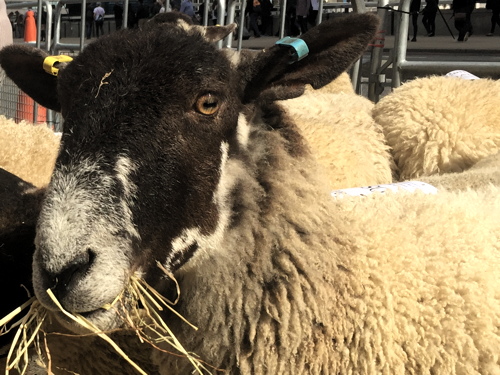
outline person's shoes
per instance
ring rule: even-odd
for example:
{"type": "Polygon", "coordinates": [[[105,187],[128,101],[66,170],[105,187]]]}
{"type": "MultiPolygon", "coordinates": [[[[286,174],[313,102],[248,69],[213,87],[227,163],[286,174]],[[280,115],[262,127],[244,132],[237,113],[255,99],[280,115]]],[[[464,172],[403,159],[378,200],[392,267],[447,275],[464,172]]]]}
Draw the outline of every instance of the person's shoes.
{"type": "Polygon", "coordinates": [[[493,36],[494,34],[490,32],[491,33],[486,34],[486,36],[493,36]]]}
{"type": "Polygon", "coordinates": [[[470,35],[470,33],[468,32],[466,32],[464,37],[464,41],[467,41],[470,35]]]}
{"type": "Polygon", "coordinates": [[[260,38],[261,36],[262,35],[258,34],[253,37],[257,38],[260,38]]]}
{"type": "Polygon", "coordinates": [[[436,34],[433,33],[430,33],[429,32],[428,37],[432,37],[436,34]]]}
{"type": "Polygon", "coordinates": [[[417,40],[415,37],[411,39],[411,42],[416,42],[417,40]]]}

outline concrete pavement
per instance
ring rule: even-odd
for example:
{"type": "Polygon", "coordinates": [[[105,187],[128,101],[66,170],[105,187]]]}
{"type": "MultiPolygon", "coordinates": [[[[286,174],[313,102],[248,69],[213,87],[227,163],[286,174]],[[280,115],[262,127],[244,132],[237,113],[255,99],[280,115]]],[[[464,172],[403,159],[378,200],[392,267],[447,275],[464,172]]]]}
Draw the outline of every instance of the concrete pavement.
{"type": "MultiPolygon", "coordinates": [[[[417,42],[408,42],[407,52],[423,52],[427,51],[438,52],[447,52],[485,54],[498,54],[500,60],[500,32],[499,35],[489,37],[484,35],[478,35],[474,34],[465,42],[459,42],[450,35],[446,36],[439,36],[429,37],[421,35],[417,36],[417,42]]],[[[256,49],[260,49],[267,48],[273,45],[279,39],[276,37],[263,36],[259,38],[250,37],[248,40],[244,40],[242,44],[243,48],[256,49]]],[[[385,50],[389,50],[393,48],[394,42],[394,36],[388,35],[385,38],[385,50]]],[[[65,43],[77,44],[80,42],[79,38],[62,38],[60,42],[65,43]]],[[[24,43],[24,39],[14,39],[14,43],[24,43]]],[[[232,45],[236,49],[237,42],[233,41],[232,45]]],[[[95,38],[84,41],[87,43],[92,42],[95,38]]]]}
{"type": "MultiPolygon", "coordinates": [[[[417,36],[417,42],[408,41],[407,52],[454,52],[459,53],[494,54],[498,54],[500,60],[500,34],[494,36],[488,37],[484,35],[477,35],[473,34],[466,42],[459,42],[450,35],[446,36],[437,36],[431,37],[423,36],[417,36]]],[[[265,37],[257,38],[251,37],[249,40],[243,41],[243,48],[258,49],[266,48],[271,46],[279,39],[276,37],[265,37]]],[[[389,50],[393,48],[394,44],[394,36],[388,35],[385,38],[385,50],[389,50]]],[[[236,42],[233,42],[233,47],[236,47],[236,42]]]]}

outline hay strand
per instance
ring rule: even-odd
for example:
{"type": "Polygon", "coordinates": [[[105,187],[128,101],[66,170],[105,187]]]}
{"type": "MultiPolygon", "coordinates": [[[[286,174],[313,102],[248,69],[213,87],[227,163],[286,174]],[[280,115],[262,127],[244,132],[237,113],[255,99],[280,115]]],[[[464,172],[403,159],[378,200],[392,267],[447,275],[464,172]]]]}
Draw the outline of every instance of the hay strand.
{"type": "MultiPolygon", "coordinates": [[[[158,263],[163,272],[175,282],[178,297],[172,302],[157,291],[141,278],[134,275],[130,278],[129,286],[111,303],[102,307],[107,310],[114,308],[128,328],[132,329],[142,343],[146,342],[156,350],[186,358],[192,363],[195,372],[202,375],[211,372],[200,359],[185,349],[162,318],[161,313],[166,308],[195,330],[198,329],[171,307],[178,302],[180,295],[179,285],[173,276],[158,263]],[[158,343],[166,343],[175,349],[178,353],[171,352],[159,347],[158,343]]],[[[27,372],[30,358],[29,350],[32,346],[41,360],[45,356],[46,363],[41,363],[51,375],[52,359],[47,342],[46,332],[43,332],[43,337],[39,336],[42,325],[47,316],[48,311],[33,297],[0,320],[0,335],[8,332],[14,328],[18,327],[7,356],[6,375],[8,375],[10,370],[15,369],[22,375],[27,372]],[[31,307],[25,316],[6,327],[10,322],[27,307],[31,307]],[[44,350],[41,345],[45,345],[44,350]]],[[[51,290],[47,289],[47,293],[61,313],[81,326],[89,330],[91,334],[96,335],[105,341],[140,374],[147,374],[144,370],[129,357],[107,333],[102,331],[90,321],[79,314],[74,314],[64,309],[51,290]]]]}
{"type": "Polygon", "coordinates": [[[3,327],[23,310],[27,307],[29,306],[36,300],[34,296],[22,305],[17,308],[0,320],[0,327],[3,327]]]}
{"type": "Polygon", "coordinates": [[[82,316],[78,314],[73,315],[73,314],[65,310],[54,295],[50,289],[47,289],[47,293],[52,300],[64,315],[94,333],[105,341],[109,343],[114,350],[119,354],[141,374],[147,375],[147,373],[143,370],[132,360],[128,356],[107,334],[101,331],[92,323],[82,316]]]}
{"type": "Polygon", "coordinates": [[[32,345],[36,347],[39,343],[37,337],[43,322],[47,315],[46,311],[35,298],[30,298],[28,301],[0,320],[3,335],[8,332],[14,327],[18,327],[7,355],[5,373],[8,375],[10,370],[15,369],[21,374],[25,373],[28,367],[29,361],[29,350],[32,345]],[[28,305],[31,309],[21,319],[14,323],[7,330],[6,326],[12,319],[24,310],[28,305]]]}

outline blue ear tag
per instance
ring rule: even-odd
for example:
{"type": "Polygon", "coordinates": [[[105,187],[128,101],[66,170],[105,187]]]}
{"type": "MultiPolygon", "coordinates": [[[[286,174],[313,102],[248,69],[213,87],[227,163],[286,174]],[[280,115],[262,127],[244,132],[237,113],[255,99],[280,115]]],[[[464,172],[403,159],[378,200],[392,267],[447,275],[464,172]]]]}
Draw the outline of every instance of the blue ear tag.
{"type": "Polygon", "coordinates": [[[290,60],[289,64],[292,64],[302,59],[308,55],[309,51],[308,47],[305,41],[299,38],[292,38],[288,36],[276,42],[277,45],[288,48],[290,56],[290,60]]]}

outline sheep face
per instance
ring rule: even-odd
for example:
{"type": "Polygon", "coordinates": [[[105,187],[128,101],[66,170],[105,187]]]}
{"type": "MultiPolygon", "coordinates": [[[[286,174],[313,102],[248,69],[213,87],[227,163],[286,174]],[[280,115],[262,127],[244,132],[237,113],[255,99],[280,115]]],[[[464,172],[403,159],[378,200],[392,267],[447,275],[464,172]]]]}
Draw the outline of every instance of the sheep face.
{"type": "Polygon", "coordinates": [[[223,203],[226,199],[220,182],[223,162],[228,158],[229,145],[236,143],[236,126],[242,107],[240,96],[234,86],[239,79],[222,53],[200,38],[175,29],[157,36],[129,32],[126,39],[129,44],[124,53],[108,54],[117,39],[111,38],[92,45],[61,73],[59,82],[61,107],[64,118],[64,150],[59,157],[39,222],[34,267],[36,290],[41,301],[50,306],[45,290],[50,287],[67,310],[83,313],[107,327],[115,324],[107,318],[110,313],[100,308],[114,299],[126,285],[132,273],[144,274],[153,285],[158,283],[157,260],[172,271],[189,259],[202,241],[212,241],[218,227],[224,227],[223,203]],[[137,56],[127,51],[138,50],[137,56]],[[102,60],[95,56],[104,52],[102,60]]]}
{"type": "Polygon", "coordinates": [[[162,275],[155,263],[159,262],[170,271],[181,269],[200,253],[216,250],[231,220],[233,203],[231,197],[238,180],[229,172],[228,163],[245,164],[252,128],[270,129],[283,126],[279,112],[273,112],[273,121],[268,123],[270,102],[300,96],[306,83],[318,88],[328,83],[342,72],[359,56],[376,31],[377,19],[371,15],[359,15],[324,23],[302,36],[310,50],[309,57],[290,65],[290,54],[288,48],[275,46],[248,59],[237,60],[209,43],[202,29],[176,25],[157,24],[140,31],[123,31],[98,40],[89,46],[72,62],[60,70],[59,76],[47,78],[40,70],[44,56],[42,52],[22,46],[9,47],[0,52],[0,64],[21,88],[44,105],[62,112],[64,123],[61,149],[38,223],[33,269],[33,282],[37,298],[49,308],[56,309],[45,290],[51,288],[65,309],[82,314],[104,330],[120,325],[116,309],[102,309],[123,291],[131,275],[138,272],[150,283],[161,290],[162,275]]]}

